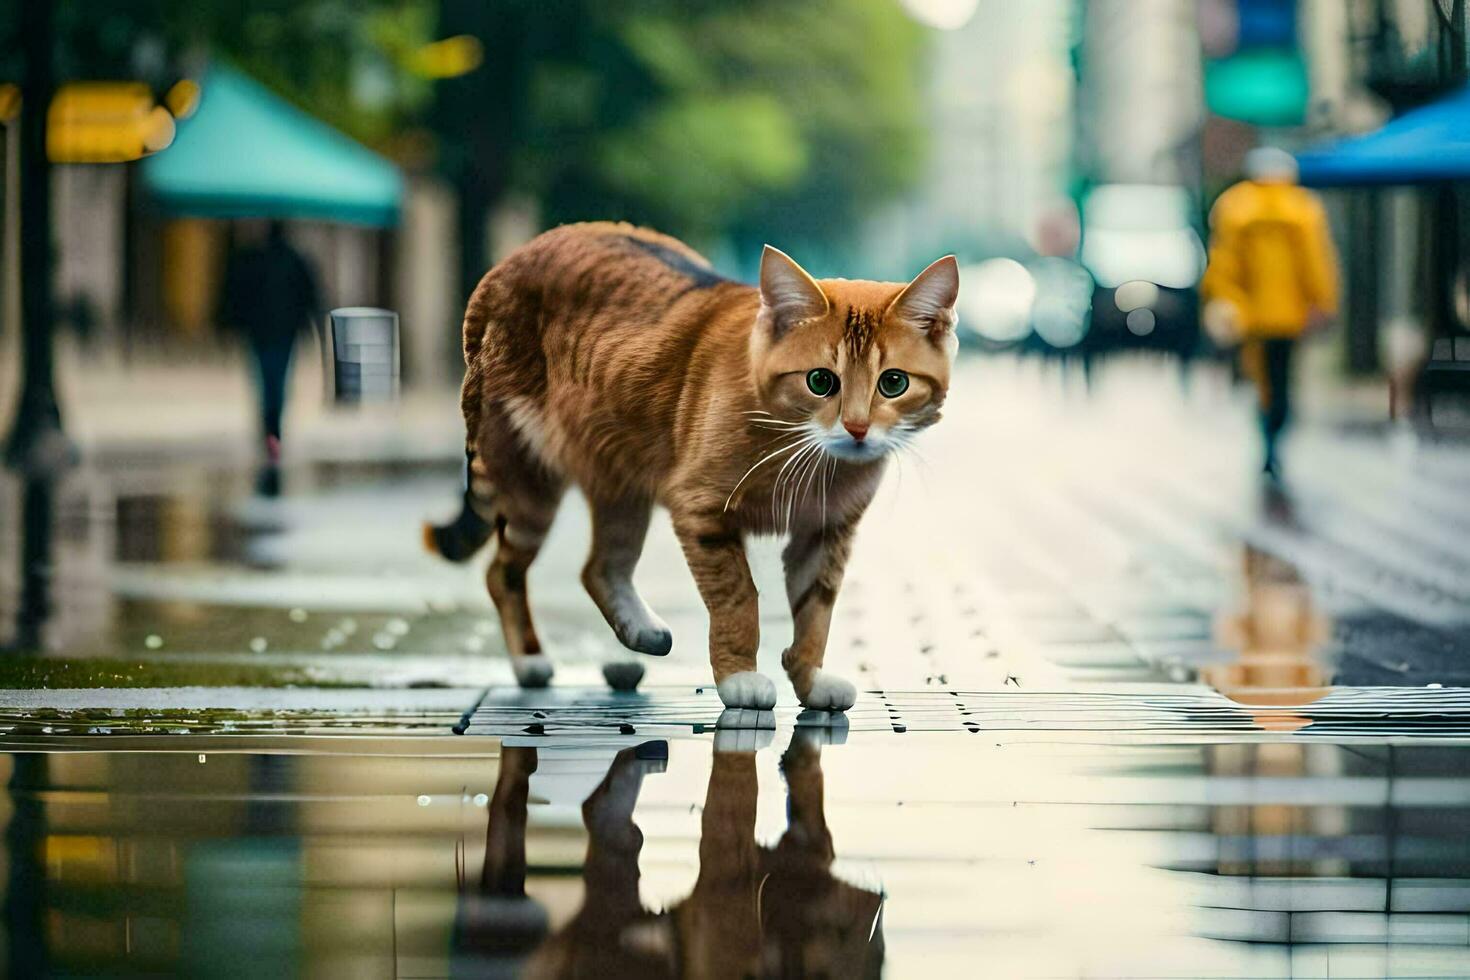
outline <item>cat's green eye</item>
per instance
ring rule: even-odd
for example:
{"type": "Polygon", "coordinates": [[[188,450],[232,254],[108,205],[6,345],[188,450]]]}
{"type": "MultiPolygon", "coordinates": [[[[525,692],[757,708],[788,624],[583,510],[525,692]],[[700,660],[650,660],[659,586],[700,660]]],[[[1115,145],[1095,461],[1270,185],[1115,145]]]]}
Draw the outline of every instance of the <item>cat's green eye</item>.
{"type": "Polygon", "coordinates": [[[885,398],[895,398],[903,394],[909,388],[909,376],[904,372],[895,368],[882,372],[878,380],[878,389],[885,398]]]}
{"type": "Polygon", "coordinates": [[[824,368],[817,368],[808,372],[806,376],[806,383],[809,390],[819,397],[826,397],[834,393],[838,387],[838,378],[831,370],[824,368]]]}

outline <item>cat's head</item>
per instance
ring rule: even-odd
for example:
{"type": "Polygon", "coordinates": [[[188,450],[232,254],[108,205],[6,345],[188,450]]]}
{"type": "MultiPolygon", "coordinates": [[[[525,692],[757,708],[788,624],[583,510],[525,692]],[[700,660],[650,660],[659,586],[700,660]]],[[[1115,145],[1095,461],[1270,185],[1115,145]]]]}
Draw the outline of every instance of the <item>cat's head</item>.
{"type": "Polygon", "coordinates": [[[763,408],[755,423],[789,432],[792,440],[809,440],[834,458],[857,462],[876,460],[905,444],[916,432],[937,421],[946,394],[956,345],[954,308],[959,286],[955,256],[939,258],[908,284],[814,279],[786,254],[768,245],[762,256],[760,276],[761,307],[751,341],[751,361],[763,408]]]}

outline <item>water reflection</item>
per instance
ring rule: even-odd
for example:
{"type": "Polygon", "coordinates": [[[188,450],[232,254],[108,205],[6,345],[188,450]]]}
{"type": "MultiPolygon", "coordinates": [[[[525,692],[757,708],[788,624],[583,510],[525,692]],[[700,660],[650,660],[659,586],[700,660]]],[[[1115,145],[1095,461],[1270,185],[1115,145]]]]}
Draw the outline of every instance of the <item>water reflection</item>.
{"type": "Polygon", "coordinates": [[[1267,730],[1290,731],[1311,725],[1311,717],[1272,709],[1311,704],[1329,693],[1330,670],[1323,657],[1331,632],[1328,618],[1319,610],[1312,593],[1294,566],[1248,544],[1242,550],[1242,598],[1238,606],[1222,613],[1216,619],[1216,640],[1222,648],[1234,651],[1235,658],[1227,663],[1205,665],[1200,677],[1239,705],[1269,709],[1251,712],[1253,720],[1267,730]]]}
{"type": "Polygon", "coordinates": [[[1470,908],[1470,800],[1465,744],[1340,745],[1290,734],[1197,743],[1043,744],[913,732],[851,735],[840,750],[824,750],[803,732],[783,755],[784,795],[769,752],[715,752],[709,738],[635,745],[612,757],[605,740],[540,738],[498,750],[494,739],[388,740],[272,739],[273,749],[185,736],[130,743],[169,751],[70,751],[0,754],[4,928],[0,970],[11,976],[76,975],[591,976],[770,975],[1225,976],[1326,975],[1385,975],[1391,966],[1441,975],[1470,975],[1465,925],[1470,908]],[[843,855],[834,875],[834,834],[843,855]]]}
{"type": "Polygon", "coordinates": [[[22,494],[19,554],[19,588],[14,617],[14,627],[8,648],[23,651],[35,651],[43,646],[43,630],[51,615],[52,603],[52,580],[54,572],[53,531],[55,520],[55,482],[50,477],[29,477],[24,480],[22,494]]]}
{"type": "Polygon", "coordinates": [[[41,941],[48,918],[47,871],[43,858],[47,816],[40,799],[26,788],[46,784],[48,769],[48,756],[39,754],[13,756],[11,777],[9,781],[10,813],[4,839],[7,874],[4,908],[6,935],[6,975],[12,977],[36,977],[49,975],[47,943],[41,941]]]}
{"type": "MultiPolygon", "coordinates": [[[[0,651],[148,655],[143,637],[164,632],[173,611],[185,609],[189,622],[263,604],[258,597],[244,596],[253,573],[309,569],[316,574],[356,574],[360,568],[414,568],[421,557],[411,538],[391,527],[395,512],[406,529],[416,527],[426,500],[442,489],[450,463],[352,461],[312,462],[258,470],[146,459],[120,469],[100,465],[49,479],[22,479],[0,472],[0,651]],[[388,526],[375,537],[362,533],[359,515],[373,509],[374,527],[388,526]],[[139,609],[139,586],[161,602],[139,609]],[[189,604],[200,590],[210,593],[211,602],[189,604]]],[[[270,616],[300,604],[300,596],[286,595],[270,616]]],[[[220,646],[204,638],[190,649],[215,653],[220,646]]],[[[247,647],[235,644],[224,652],[239,652],[247,647]]],[[[249,641],[268,621],[244,636],[249,641]]]]}
{"type": "Polygon", "coordinates": [[[653,741],[619,751],[603,780],[581,806],[589,841],[582,869],[584,900],[567,924],[548,936],[547,913],[525,894],[527,807],[531,777],[538,765],[537,748],[507,745],[489,812],[484,863],[477,887],[466,891],[457,914],[455,975],[552,977],[767,976],[880,977],[884,950],[880,923],[883,895],[839,880],[830,873],[835,852],[825,819],[819,735],[798,729],[780,762],[787,789],[788,828],[773,848],[758,844],[755,837],[758,786],[755,752],[716,751],[702,813],[698,876],[690,894],[667,910],[650,910],[641,901],[639,861],[644,836],[632,818],[644,778],[666,767],[667,744],[653,741]]]}

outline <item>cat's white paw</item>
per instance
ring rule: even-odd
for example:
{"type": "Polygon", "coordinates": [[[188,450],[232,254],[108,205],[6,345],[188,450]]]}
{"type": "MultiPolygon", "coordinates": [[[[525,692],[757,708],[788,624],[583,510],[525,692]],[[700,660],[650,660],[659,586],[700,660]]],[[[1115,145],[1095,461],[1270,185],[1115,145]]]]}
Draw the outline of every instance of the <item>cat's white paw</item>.
{"type": "Polygon", "coordinates": [[[808,708],[842,713],[852,707],[856,699],[856,690],[854,684],[827,672],[818,669],[815,673],[810,690],[801,700],[803,705],[808,708]]]}
{"type": "Polygon", "coordinates": [[[511,663],[518,685],[523,688],[532,689],[544,688],[549,685],[554,673],[553,667],[549,658],[542,653],[511,658],[511,663]]]}
{"type": "Polygon", "coordinates": [[[746,671],[730,675],[718,683],[717,688],[721,701],[728,708],[752,708],[766,710],[774,708],[776,701],[776,688],[771,680],[758,672],[746,671]]]}

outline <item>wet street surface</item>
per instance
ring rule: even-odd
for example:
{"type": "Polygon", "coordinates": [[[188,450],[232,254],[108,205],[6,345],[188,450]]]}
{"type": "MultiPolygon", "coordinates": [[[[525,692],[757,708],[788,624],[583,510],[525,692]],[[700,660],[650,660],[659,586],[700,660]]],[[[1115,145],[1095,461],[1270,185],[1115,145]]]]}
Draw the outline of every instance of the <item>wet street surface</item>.
{"type": "Polygon", "coordinates": [[[12,976],[191,972],[197,975],[530,976],[1462,976],[1470,971],[1470,790],[1465,746],[1302,743],[1283,736],[1165,744],[949,736],[854,734],[837,745],[810,731],[759,737],[748,731],[666,740],[567,738],[295,741],[252,750],[244,739],[177,738],[170,751],[72,749],[6,756],[9,960],[12,976]]]}
{"type": "Polygon", "coordinates": [[[111,460],[46,486],[0,485],[0,635],[17,651],[0,659],[0,736],[8,973],[389,976],[1470,976],[1470,451],[1462,439],[1427,440],[1325,418],[1288,441],[1283,486],[1259,481],[1250,406],[1215,377],[1120,363],[1101,373],[1092,391],[1032,364],[968,360],[959,367],[945,418],[894,471],[864,522],[837,609],[826,666],[858,683],[859,701],[845,718],[801,711],[777,664],[788,637],[777,542],[756,542],[750,562],[763,598],[761,667],[781,685],[777,710],[723,715],[704,658],[705,615],[666,520],[656,521],[637,579],[676,637],[670,657],[639,660],[619,648],[577,581],[588,540],[585,506],[569,500],[529,581],[539,633],[559,672],[550,691],[515,690],[480,573],[420,554],[418,522],[455,509],[458,461],[449,453],[290,458],[275,484],[230,461],[111,460]],[[645,668],[638,694],[611,694],[601,680],[608,662],[645,668]]]}

